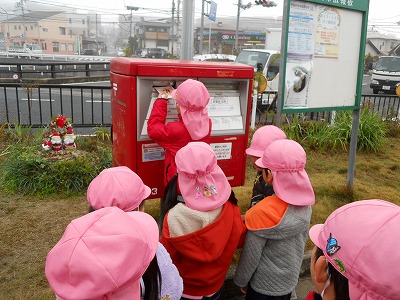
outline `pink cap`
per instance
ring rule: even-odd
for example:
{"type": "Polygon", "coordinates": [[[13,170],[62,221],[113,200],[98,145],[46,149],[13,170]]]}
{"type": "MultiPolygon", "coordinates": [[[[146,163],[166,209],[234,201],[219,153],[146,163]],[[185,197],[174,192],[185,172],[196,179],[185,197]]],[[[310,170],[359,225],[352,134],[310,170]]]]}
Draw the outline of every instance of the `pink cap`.
{"type": "Polygon", "coordinates": [[[192,79],[188,79],[180,84],[177,89],[173,90],[171,94],[179,105],[182,119],[190,135],[193,140],[199,140],[205,137],[209,132],[209,120],[207,106],[210,100],[210,95],[207,89],[202,82],[192,79]]]}
{"type": "Polygon", "coordinates": [[[259,128],[255,131],[251,141],[250,147],[246,149],[246,154],[251,155],[257,157],[262,157],[265,150],[273,141],[282,139],[286,139],[286,134],[279,128],[273,125],[266,125],[259,128]]]}
{"type": "Polygon", "coordinates": [[[309,230],[310,237],[314,244],[321,249],[328,260],[349,282],[349,293],[350,299],[399,299],[400,291],[400,286],[398,281],[400,277],[400,254],[398,250],[400,246],[400,207],[387,201],[374,199],[358,201],[345,205],[335,210],[327,219],[324,224],[315,225],[309,230]]]}
{"type": "Polygon", "coordinates": [[[147,198],[150,195],[151,191],[149,187],[145,185],[139,176],[126,166],[119,166],[105,169],[96,177],[93,179],[88,188],[87,195],[87,199],[90,205],[96,210],[105,207],[115,206],[125,211],[131,211],[139,206],[143,200],[147,198]]]}
{"type": "Polygon", "coordinates": [[[275,194],[282,200],[290,204],[300,206],[313,205],[315,202],[315,195],[310,181],[308,175],[305,170],[306,160],[306,154],[302,146],[293,140],[281,139],[273,142],[268,146],[264,152],[263,156],[256,161],[256,165],[262,168],[267,168],[271,170],[273,177],[273,182],[272,182],[275,194]]]}
{"type": "Polygon", "coordinates": [[[59,299],[83,299],[98,300],[102,299],[117,300],[127,299],[127,294],[132,299],[140,299],[140,279],[155,255],[157,249],[159,233],[157,224],[151,215],[140,212],[124,212],[116,207],[107,207],[88,214],[74,220],[68,225],[60,241],[51,249],[46,258],[45,273],[51,287],[59,299]]]}
{"type": "Polygon", "coordinates": [[[228,199],[231,193],[231,187],[225,175],[222,170],[217,164],[217,159],[215,154],[210,146],[203,142],[190,142],[176,153],[175,161],[177,166],[179,187],[186,205],[190,208],[200,211],[209,211],[222,206],[228,199]]]}

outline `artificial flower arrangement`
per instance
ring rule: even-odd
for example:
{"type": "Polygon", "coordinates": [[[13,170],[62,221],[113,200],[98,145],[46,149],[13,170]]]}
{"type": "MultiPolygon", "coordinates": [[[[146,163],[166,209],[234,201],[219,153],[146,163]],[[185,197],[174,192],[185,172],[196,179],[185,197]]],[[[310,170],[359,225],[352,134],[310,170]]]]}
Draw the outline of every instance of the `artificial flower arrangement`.
{"type": "Polygon", "coordinates": [[[46,151],[51,151],[55,153],[62,154],[66,151],[73,150],[76,148],[74,131],[70,119],[63,115],[59,115],[52,118],[47,131],[46,129],[44,140],[43,138],[42,148],[46,151]]]}

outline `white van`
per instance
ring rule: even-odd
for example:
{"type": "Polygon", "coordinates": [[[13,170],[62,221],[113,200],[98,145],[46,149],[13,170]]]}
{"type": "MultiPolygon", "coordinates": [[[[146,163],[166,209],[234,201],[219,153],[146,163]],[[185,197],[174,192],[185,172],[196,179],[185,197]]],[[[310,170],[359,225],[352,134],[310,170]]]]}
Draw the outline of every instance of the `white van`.
{"type": "Polygon", "coordinates": [[[276,50],[258,49],[243,49],[236,58],[236,62],[246,64],[254,67],[256,73],[259,67],[267,79],[267,88],[264,92],[278,92],[279,78],[280,52],[276,50]]]}
{"type": "Polygon", "coordinates": [[[374,94],[378,94],[379,91],[382,91],[386,93],[395,93],[397,85],[400,83],[400,56],[381,56],[375,64],[373,70],[371,80],[370,87],[373,91],[374,94]]]}

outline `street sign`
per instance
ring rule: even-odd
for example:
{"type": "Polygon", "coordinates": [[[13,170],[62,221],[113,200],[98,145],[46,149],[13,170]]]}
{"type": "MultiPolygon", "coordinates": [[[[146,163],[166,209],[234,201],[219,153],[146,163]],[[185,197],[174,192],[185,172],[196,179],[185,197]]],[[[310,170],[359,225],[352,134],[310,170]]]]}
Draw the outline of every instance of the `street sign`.
{"type": "Polygon", "coordinates": [[[217,3],[213,1],[211,1],[210,9],[209,18],[210,20],[215,22],[216,20],[217,3]]]}

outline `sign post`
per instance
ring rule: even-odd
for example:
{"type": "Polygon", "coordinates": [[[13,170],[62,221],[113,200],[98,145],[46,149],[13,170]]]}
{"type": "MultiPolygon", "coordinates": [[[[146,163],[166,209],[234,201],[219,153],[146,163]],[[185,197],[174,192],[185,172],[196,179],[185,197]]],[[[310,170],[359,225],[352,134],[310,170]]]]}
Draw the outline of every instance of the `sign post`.
{"type": "MultiPolygon", "coordinates": [[[[294,0],[285,0],[284,10],[282,46],[283,53],[280,70],[281,78],[279,90],[279,113],[291,113],[345,110],[353,110],[353,122],[347,182],[348,187],[353,188],[355,157],[357,140],[364,60],[368,16],[369,0],[310,0],[306,1],[294,0]]],[[[279,114],[276,119],[281,119],[279,114]]]]}

